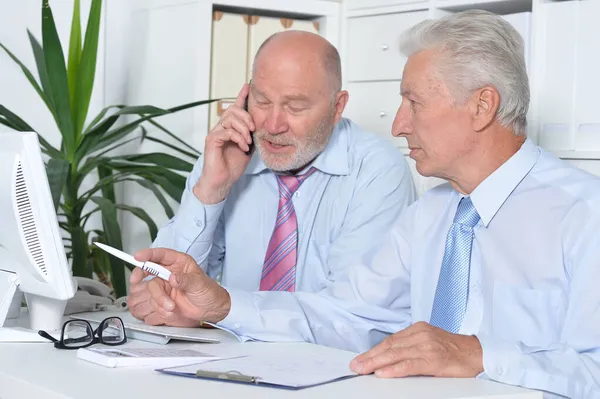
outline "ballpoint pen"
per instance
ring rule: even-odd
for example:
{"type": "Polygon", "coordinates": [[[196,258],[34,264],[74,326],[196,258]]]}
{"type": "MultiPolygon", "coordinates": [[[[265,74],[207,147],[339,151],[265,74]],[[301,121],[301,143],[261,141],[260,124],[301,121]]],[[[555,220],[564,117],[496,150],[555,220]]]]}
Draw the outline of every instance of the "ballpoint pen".
{"type": "Polygon", "coordinates": [[[116,257],[128,263],[141,268],[149,273],[153,275],[161,278],[168,281],[171,274],[169,270],[162,266],[158,264],[148,261],[144,262],[138,261],[131,255],[117,249],[104,244],[98,242],[94,242],[95,245],[103,250],[116,257]]]}

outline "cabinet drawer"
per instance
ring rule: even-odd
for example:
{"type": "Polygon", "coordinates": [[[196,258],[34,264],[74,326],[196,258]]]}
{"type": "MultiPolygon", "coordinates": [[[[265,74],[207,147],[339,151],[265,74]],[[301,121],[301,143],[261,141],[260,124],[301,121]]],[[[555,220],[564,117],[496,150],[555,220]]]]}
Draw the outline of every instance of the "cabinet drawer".
{"type": "Polygon", "coordinates": [[[356,9],[360,9],[380,7],[397,5],[401,5],[422,2],[426,0],[346,0],[347,8],[351,10],[356,9]]]}
{"type": "Polygon", "coordinates": [[[401,80],[402,71],[407,58],[399,50],[399,36],[405,30],[428,18],[428,11],[414,11],[416,12],[398,13],[364,17],[350,18],[348,22],[347,46],[348,52],[347,63],[348,81],[401,80]]]}
{"type": "Polygon", "coordinates": [[[402,100],[400,94],[400,81],[389,81],[387,82],[375,82],[353,83],[348,84],[349,100],[345,111],[344,116],[352,120],[364,129],[377,134],[393,142],[396,147],[407,147],[406,139],[393,137],[391,133],[392,124],[402,100]]]}

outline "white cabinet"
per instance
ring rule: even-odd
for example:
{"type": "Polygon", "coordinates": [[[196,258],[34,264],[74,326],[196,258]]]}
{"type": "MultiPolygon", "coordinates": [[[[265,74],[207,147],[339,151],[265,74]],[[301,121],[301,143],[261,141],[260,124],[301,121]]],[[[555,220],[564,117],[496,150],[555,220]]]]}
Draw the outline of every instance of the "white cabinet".
{"type": "Polygon", "coordinates": [[[417,12],[396,13],[384,15],[350,18],[348,22],[347,41],[348,54],[347,59],[348,81],[397,80],[401,79],[403,67],[407,59],[399,50],[399,37],[402,32],[427,18],[428,11],[415,11],[417,12]]]}
{"type": "Polygon", "coordinates": [[[365,82],[349,83],[347,89],[350,94],[349,101],[346,108],[345,115],[347,116],[366,130],[376,133],[390,140],[398,147],[406,147],[406,140],[403,138],[394,138],[391,133],[392,122],[401,103],[400,88],[400,81],[387,81],[385,82],[365,82]]]}
{"type": "Polygon", "coordinates": [[[348,9],[360,9],[390,6],[406,4],[417,3],[427,1],[425,0],[346,0],[346,2],[348,9]]]}
{"type": "Polygon", "coordinates": [[[600,37],[600,25],[597,20],[600,13],[600,1],[571,1],[557,3],[544,3],[541,8],[544,31],[544,48],[542,54],[539,105],[540,132],[539,142],[542,146],[555,151],[567,150],[586,151],[600,151],[600,115],[597,98],[600,88],[600,81],[598,73],[600,69],[600,53],[597,48],[600,37]]]}

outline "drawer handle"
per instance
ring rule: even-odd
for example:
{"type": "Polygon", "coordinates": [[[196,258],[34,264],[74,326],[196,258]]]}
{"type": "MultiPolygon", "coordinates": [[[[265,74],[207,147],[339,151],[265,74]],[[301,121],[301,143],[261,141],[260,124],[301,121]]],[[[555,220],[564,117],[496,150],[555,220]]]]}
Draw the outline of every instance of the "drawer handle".
{"type": "Polygon", "coordinates": [[[380,117],[382,118],[388,115],[384,112],[382,110],[379,114],[380,117]]]}
{"type": "Polygon", "coordinates": [[[389,49],[388,45],[385,44],[381,45],[382,52],[383,51],[387,51],[389,49]]]}

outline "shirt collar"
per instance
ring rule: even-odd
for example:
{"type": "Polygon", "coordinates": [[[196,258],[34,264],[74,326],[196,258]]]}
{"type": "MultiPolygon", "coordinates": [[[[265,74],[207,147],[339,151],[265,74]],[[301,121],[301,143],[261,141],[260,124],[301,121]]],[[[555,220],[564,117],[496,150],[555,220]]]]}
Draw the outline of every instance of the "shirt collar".
{"type": "Polygon", "coordinates": [[[510,195],[523,179],[530,171],[536,163],[541,153],[540,148],[533,143],[530,139],[526,139],[520,149],[510,158],[482,182],[477,187],[471,194],[470,197],[480,217],[483,224],[487,227],[495,215],[510,195]]]}
{"type": "MultiPolygon", "coordinates": [[[[332,175],[348,175],[350,171],[348,156],[349,126],[349,121],[343,119],[334,127],[333,131],[325,148],[301,173],[311,167],[314,167],[324,173],[332,175]]],[[[252,158],[245,171],[245,174],[250,175],[259,174],[268,169],[260,157],[258,151],[254,151],[252,158]]]]}

